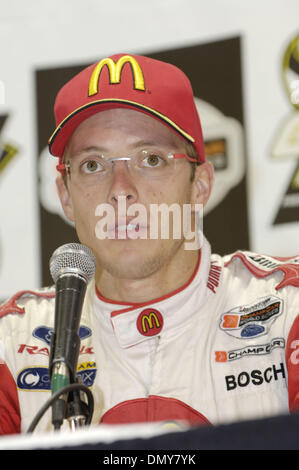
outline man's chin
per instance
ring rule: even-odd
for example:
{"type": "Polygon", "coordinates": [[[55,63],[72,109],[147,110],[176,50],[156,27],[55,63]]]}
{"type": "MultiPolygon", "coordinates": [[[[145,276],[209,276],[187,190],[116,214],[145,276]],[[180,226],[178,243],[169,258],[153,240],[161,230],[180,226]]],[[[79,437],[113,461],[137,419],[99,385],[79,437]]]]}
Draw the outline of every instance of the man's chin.
{"type": "Polygon", "coordinates": [[[168,261],[171,256],[177,249],[174,245],[166,247],[162,244],[158,246],[157,243],[147,243],[146,245],[133,243],[123,243],[116,240],[115,242],[114,249],[102,251],[98,253],[97,260],[101,270],[105,270],[113,277],[121,279],[131,280],[144,279],[149,277],[161,269],[168,261]]]}
{"type": "Polygon", "coordinates": [[[150,262],[147,260],[140,260],[139,258],[138,262],[134,262],[126,261],[119,260],[118,262],[114,263],[110,261],[102,261],[101,268],[111,275],[113,277],[118,279],[129,280],[138,280],[146,278],[153,274],[157,269],[157,263],[150,262]]]}

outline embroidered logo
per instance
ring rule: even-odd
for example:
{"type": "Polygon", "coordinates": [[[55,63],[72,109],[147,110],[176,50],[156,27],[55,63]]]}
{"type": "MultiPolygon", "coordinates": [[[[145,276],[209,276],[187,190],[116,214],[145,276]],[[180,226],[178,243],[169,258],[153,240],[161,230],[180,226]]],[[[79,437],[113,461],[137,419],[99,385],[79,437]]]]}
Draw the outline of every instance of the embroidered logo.
{"type": "Polygon", "coordinates": [[[275,296],[267,296],[245,306],[240,306],[222,314],[220,322],[220,328],[228,334],[237,338],[244,339],[261,336],[267,334],[272,324],[283,311],[283,301],[275,296]]]}
{"type": "Polygon", "coordinates": [[[271,353],[273,349],[280,348],[285,349],[285,342],[284,338],[273,338],[270,342],[265,344],[251,345],[238,349],[226,351],[215,351],[215,362],[228,362],[243,358],[244,357],[253,356],[266,355],[271,353]]]}
{"type": "MultiPolygon", "coordinates": [[[[51,382],[48,367],[42,366],[33,366],[22,369],[19,373],[17,377],[17,386],[19,390],[46,391],[51,389],[51,382]]],[[[95,362],[86,362],[78,364],[77,369],[77,375],[85,386],[90,387],[93,385],[96,375],[97,370],[95,362]]]]}
{"type": "Polygon", "coordinates": [[[110,58],[102,59],[95,67],[92,73],[89,84],[89,89],[88,96],[93,96],[99,92],[99,81],[101,72],[104,66],[108,67],[109,74],[110,84],[119,84],[121,81],[121,76],[122,70],[125,64],[129,63],[131,68],[133,80],[134,89],[142,91],[145,91],[145,86],[143,74],[142,70],[136,59],[133,56],[125,55],[120,58],[116,63],[110,58]]]}
{"type": "Polygon", "coordinates": [[[140,313],[137,319],[137,328],[140,333],[145,336],[152,336],[156,335],[160,333],[163,327],[163,317],[161,313],[157,310],[152,308],[147,308],[140,313]]]}
{"type": "MultiPolygon", "coordinates": [[[[51,341],[51,337],[54,332],[54,329],[50,327],[42,325],[34,329],[32,335],[36,338],[41,340],[47,344],[48,345],[50,345],[51,341]]],[[[81,340],[91,336],[91,329],[85,326],[80,326],[79,331],[79,336],[81,340]]]]}

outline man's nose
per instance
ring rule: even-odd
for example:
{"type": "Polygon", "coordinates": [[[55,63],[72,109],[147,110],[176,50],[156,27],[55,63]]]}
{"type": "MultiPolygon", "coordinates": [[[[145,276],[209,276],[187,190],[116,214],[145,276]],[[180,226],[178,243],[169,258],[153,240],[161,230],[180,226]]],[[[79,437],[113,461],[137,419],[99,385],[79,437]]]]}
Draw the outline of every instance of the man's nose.
{"type": "Polygon", "coordinates": [[[128,204],[132,204],[136,202],[138,197],[137,189],[134,182],[126,161],[116,161],[113,163],[111,185],[109,189],[108,200],[115,208],[118,203],[119,198],[125,199],[128,204]]]}

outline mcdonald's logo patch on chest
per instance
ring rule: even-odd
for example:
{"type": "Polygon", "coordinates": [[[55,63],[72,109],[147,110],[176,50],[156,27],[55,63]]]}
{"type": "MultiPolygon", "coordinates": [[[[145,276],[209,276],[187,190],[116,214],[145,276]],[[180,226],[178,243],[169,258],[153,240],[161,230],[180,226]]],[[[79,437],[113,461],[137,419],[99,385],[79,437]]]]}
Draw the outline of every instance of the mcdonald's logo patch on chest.
{"type": "Polygon", "coordinates": [[[144,336],[154,336],[158,334],[162,331],[163,325],[163,317],[161,313],[156,309],[151,308],[147,308],[140,313],[137,319],[137,328],[140,334],[144,336]]]}

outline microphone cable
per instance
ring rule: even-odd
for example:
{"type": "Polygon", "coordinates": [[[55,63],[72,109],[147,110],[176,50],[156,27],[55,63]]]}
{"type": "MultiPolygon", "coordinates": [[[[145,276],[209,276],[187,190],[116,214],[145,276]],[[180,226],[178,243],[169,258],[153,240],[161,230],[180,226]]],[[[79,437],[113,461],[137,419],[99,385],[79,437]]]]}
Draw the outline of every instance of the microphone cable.
{"type": "MultiPolygon", "coordinates": [[[[73,392],[83,391],[87,396],[87,409],[88,411],[85,425],[90,425],[92,419],[94,408],[94,401],[92,393],[90,389],[86,386],[80,383],[74,383],[66,386],[60,389],[48,399],[36,415],[32,421],[26,432],[28,434],[33,433],[37,425],[46,412],[60,397],[60,396],[68,393],[73,392]]],[[[54,429],[57,431],[60,427],[54,429]]]]}

